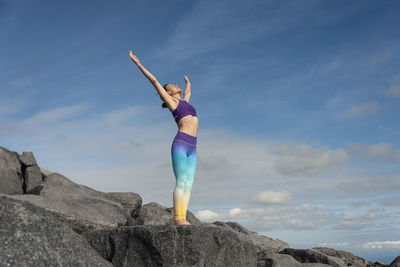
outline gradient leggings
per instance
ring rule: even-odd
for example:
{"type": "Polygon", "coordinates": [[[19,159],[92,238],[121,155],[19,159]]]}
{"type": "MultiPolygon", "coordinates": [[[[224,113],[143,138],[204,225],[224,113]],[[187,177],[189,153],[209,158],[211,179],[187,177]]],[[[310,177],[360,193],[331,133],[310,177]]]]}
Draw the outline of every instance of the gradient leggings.
{"type": "Polygon", "coordinates": [[[179,220],[186,219],[186,214],[189,201],[195,173],[196,169],[197,157],[196,147],[197,143],[197,137],[192,136],[187,134],[183,132],[178,132],[175,137],[173,141],[171,149],[171,153],[173,169],[176,179],[176,186],[173,193],[174,213],[174,219],[179,220]]]}

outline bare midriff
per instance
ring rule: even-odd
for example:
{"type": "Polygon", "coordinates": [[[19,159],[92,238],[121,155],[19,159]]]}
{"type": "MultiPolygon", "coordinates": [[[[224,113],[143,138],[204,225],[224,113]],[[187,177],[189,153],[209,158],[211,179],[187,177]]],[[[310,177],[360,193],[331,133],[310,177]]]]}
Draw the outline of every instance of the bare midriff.
{"type": "Polygon", "coordinates": [[[198,119],[196,116],[188,115],[179,120],[178,125],[178,131],[183,132],[192,136],[197,137],[198,123],[198,119]]]}

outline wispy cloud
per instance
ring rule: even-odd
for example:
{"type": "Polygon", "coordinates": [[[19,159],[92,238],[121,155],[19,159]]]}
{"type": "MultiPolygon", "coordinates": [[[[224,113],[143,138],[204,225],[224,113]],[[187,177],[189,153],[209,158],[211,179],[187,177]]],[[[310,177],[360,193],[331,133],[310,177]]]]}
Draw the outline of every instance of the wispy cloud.
{"type": "Polygon", "coordinates": [[[400,95],[400,75],[395,75],[391,80],[389,84],[389,87],[384,91],[385,95],[393,97],[399,97],[400,95]]]}
{"type": "Polygon", "coordinates": [[[361,246],[366,249],[383,249],[387,248],[400,249],[400,240],[396,240],[394,241],[374,241],[363,243],[361,246]]]}
{"type": "Polygon", "coordinates": [[[308,1],[300,3],[293,1],[286,2],[278,1],[259,2],[255,1],[251,2],[233,1],[228,2],[207,0],[197,2],[191,13],[188,14],[178,23],[174,32],[164,47],[159,49],[155,55],[157,57],[167,58],[178,61],[187,59],[213,51],[219,48],[233,44],[237,45],[244,42],[249,42],[259,38],[263,38],[296,27],[309,19],[310,9],[312,9],[313,19],[314,26],[319,26],[328,25],[349,16],[358,11],[358,4],[348,5],[346,9],[339,12],[333,12],[325,7],[321,2],[315,1],[308,1]]]}
{"type": "Polygon", "coordinates": [[[356,153],[367,159],[378,160],[382,160],[391,161],[396,163],[400,163],[400,150],[398,149],[393,145],[388,143],[380,142],[381,143],[373,144],[351,143],[350,146],[350,152],[356,153]]]}
{"type": "Polygon", "coordinates": [[[253,198],[253,201],[257,203],[270,205],[271,204],[284,204],[290,202],[291,198],[291,193],[287,191],[278,192],[274,191],[264,191],[266,192],[262,192],[253,198]]]}
{"type": "Polygon", "coordinates": [[[347,119],[351,119],[357,117],[374,114],[379,110],[379,104],[375,102],[370,102],[372,103],[368,103],[356,106],[349,107],[343,114],[343,117],[347,119]]]}
{"type": "Polygon", "coordinates": [[[355,194],[369,194],[372,192],[385,191],[387,192],[400,189],[400,175],[394,174],[396,175],[379,175],[371,177],[365,177],[365,179],[359,180],[352,180],[345,182],[339,183],[337,187],[342,190],[348,193],[355,194]]]}
{"type": "Polygon", "coordinates": [[[74,116],[81,115],[85,111],[87,111],[90,107],[90,103],[83,103],[75,105],[62,107],[58,107],[53,109],[40,112],[37,113],[33,116],[21,122],[21,125],[44,125],[51,122],[58,122],[64,119],[68,119],[74,116]]]}
{"type": "Polygon", "coordinates": [[[277,171],[285,175],[299,176],[300,175],[316,175],[337,165],[348,158],[347,153],[342,149],[333,150],[326,147],[317,148],[313,148],[306,144],[298,144],[294,145],[284,144],[280,144],[277,149],[276,153],[279,157],[274,164],[277,171]]]}

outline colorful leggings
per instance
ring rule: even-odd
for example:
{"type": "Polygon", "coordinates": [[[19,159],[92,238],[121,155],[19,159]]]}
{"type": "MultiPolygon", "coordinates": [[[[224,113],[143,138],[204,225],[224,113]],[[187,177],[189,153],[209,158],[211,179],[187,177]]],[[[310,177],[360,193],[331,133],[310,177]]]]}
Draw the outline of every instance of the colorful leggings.
{"type": "Polygon", "coordinates": [[[197,141],[197,137],[192,136],[187,134],[183,132],[178,132],[175,137],[173,141],[171,149],[171,153],[173,169],[176,179],[176,186],[174,190],[173,196],[174,210],[174,216],[175,220],[186,219],[186,214],[195,173],[197,160],[197,154],[196,149],[197,141]]]}

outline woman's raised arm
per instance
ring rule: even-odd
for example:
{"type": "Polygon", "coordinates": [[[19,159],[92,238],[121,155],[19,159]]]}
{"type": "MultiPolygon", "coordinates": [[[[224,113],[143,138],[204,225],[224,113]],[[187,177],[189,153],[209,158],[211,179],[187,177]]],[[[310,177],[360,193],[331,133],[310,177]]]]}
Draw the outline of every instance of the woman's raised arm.
{"type": "Polygon", "coordinates": [[[148,79],[153,85],[156,89],[160,96],[160,97],[164,102],[169,101],[169,100],[171,97],[165,90],[162,86],[152,74],[143,66],[142,65],[137,57],[133,54],[131,50],[130,51],[130,57],[132,60],[142,72],[148,79]]]}

